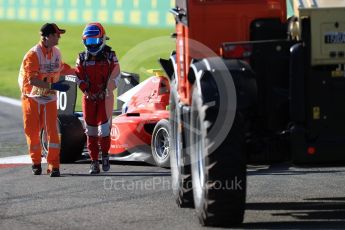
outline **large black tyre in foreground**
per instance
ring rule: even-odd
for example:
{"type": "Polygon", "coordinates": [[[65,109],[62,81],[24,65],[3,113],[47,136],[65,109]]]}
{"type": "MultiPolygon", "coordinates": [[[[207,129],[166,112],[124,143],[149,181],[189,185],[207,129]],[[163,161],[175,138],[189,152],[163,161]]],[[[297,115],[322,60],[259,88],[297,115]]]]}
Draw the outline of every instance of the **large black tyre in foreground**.
{"type": "MultiPolygon", "coordinates": [[[[80,158],[86,141],[86,136],[85,136],[83,127],[81,123],[77,117],[73,115],[58,115],[58,124],[59,134],[61,139],[60,162],[63,163],[72,163],[80,158]]],[[[46,130],[42,129],[40,134],[40,138],[43,154],[47,156],[47,143],[45,131],[46,130]]]]}
{"type": "Polygon", "coordinates": [[[217,131],[211,133],[219,114],[226,112],[220,110],[219,102],[220,98],[216,85],[211,74],[208,77],[204,76],[203,82],[199,84],[194,84],[191,110],[190,145],[192,172],[194,204],[201,225],[214,226],[232,226],[243,222],[245,206],[246,190],[246,168],[245,155],[242,149],[244,137],[243,130],[243,118],[240,112],[236,112],[230,131],[222,142],[213,149],[210,147],[216,142],[218,137],[214,135],[217,131]]]}
{"type": "Polygon", "coordinates": [[[186,138],[184,135],[185,133],[183,129],[181,109],[178,103],[178,95],[176,89],[176,83],[174,79],[171,84],[170,99],[170,117],[169,119],[171,132],[170,133],[170,161],[173,193],[177,204],[180,207],[193,207],[193,198],[192,183],[191,172],[190,159],[188,151],[186,151],[186,138]]]}

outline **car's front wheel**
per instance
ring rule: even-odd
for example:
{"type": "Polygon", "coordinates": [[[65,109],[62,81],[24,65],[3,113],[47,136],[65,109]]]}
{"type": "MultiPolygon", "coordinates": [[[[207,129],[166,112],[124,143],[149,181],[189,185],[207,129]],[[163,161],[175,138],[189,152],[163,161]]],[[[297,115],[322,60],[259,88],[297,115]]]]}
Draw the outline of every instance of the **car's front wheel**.
{"type": "Polygon", "coordinates": [[[156,125],[153,131],[151,143],[152,154],[155,162],[157,166],[162,167],[170,167],[170,145],[169,141],[170,137],[169,131],[170,129],[168,120],[164,119],[161,119],[156,125]]]}

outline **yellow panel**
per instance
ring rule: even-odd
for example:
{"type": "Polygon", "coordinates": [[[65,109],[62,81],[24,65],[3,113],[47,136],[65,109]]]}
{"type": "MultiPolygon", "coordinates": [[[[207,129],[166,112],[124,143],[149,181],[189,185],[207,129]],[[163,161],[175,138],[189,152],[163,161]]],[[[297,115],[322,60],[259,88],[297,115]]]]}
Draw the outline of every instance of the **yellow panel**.
{"type": "Polygon", "coordinates": [[[345,71],[339,70],[336,70],[332,71],[332,77],[345,77],[345,71]]]}
{"type": "Polygon", "coordinates": [[[44,0],[44,6],[48,6],[50,2],[50,0],[44,0]]]}
{"type": "Polygon", "coordinates": [[[170,26],[174,26],[175,24],[175,20],[174,16],[170,13],[167,13],[166,16],[166,24],[168,24],[170,26]]]}
{"type": "Polygon", "coordinates": [[[139,6],[139,0],[133,0],[133,4],[134,8],[138,8],[139,6]]]}
{"type": "Polygon", "coordinates": [[[116,23],[124,23],[124,12],[119,10],[120,11],[115,11],[113,14],[113,22],[116,23]]]}
{"type": "Polygon", "coordinates": [[[107,22],[108,20],[108,12],[105,10],[100,10],[98,13],[98,20],[101,22],[107,22]]]}
{"type": "Polygon", "coordinates": [[[107,5],[107,0],[101,0],[100,3],[101,7],[106,7],[107,5]]]}
{"type": "Polygon", "coordinates": [[[76,10],[70,10],[68,14],[68,20],[72,21],[76,21],[77,19],[77,17],[78,15],[76,10]]]}
{"type": "Polygon", "coordinates": [[[1,6],[0,9],[0,17],[4,17],[4,10],[1,6]]]}
{"type": "Polygon", "coordinates": [[[140,22],[141,12],[139,11],[131,11],[130,16],[130,22],[134,24],[140,24],[140,22]]]}
{"type": "Polygon", "coordinates": [[[148,24],[153,25],[157,25],[159,21],[159,13],[156,11],[152,11],[148,13],[148,24]]]}
{"type": "Polygon", "coordinates": [[[22,19],[26,18],[26,8],[20,8],[18,11],[18,16],[21,20],[22,19]]]}
{"type": "Polygon", "coordinates": [[[76,0],[71,0],[71,6],[73,7],[77,7],[78,1],[76,0]]]}
{"type": "Polygon", "coordinates": [[[38,17],[38,9],[34,8],[35,9],[30,9],[30,18],[33,19],[37,19],[38,17]]]}
{"type": "Polygon", "coordinates": [[[316,106],[314,107],[313,108],[313,119],[315,120],[319,120],[320,118],[320,107],[316,106]]]}
{"type": "Polygon", "coordinates": [[[90,0],[85,0],[85,4],[87,7],[91,7],[92,5],[92,1],[90,0]]]}
{"type": "Polygon", "coordinates": [[[57,0],[57,6],[62,7],[64,3],[64,1],[62,0],[57,0]]]}
{"type": "MultiPolygon", "coordinates": [[[[345,24],[344,22],[345,8],[343,3],[343,7],[327,8],[319,8],[315,7],[309,8],[300,8],[299,10],[300,18],[311,17],[310,28],[312,36],[311,43],[311,63],[313,66],[320,65],[328,65],[335,64],[333,65],[341,64],[345,63],[345,57],[337,53],[345,50],[345,44],[340,41],[333,43],[327,39],[334,38],[342,38],[342,34],[345,30],[345,24]],[[333,57],[332,53],[338,54],[333,57]]],[[[339,0],[338,3],[344,0],[339,0]]],[[[327,2],[331,3],[331,1],[327,1],[327,2]]]]}
{"type": "Polygon", "coordinates": [[[83,13],[83,19],[86,21],[91,21],[92,19],[92,11],[90,10],[85,10],[83,13]]]}
{"type": "Polygon", "coordinates": [[[51,13],[49,9],[43,9],[43,11],[42,16],[43,20],[47,21],[51,19],[51,13]]]}
{"type": "Polygon", "coordinates": [[[59,10],[55,10],[55,17],[58,21],[62,21],[64,18],[64,10],[60,9],[59,10]]]}
{"type": "Polygon", "coordinates": [[[151,7],[152,9],[156,9],[157,7],[157,0],[151,0],[151,7]]]}
{"type": "Polygon", "coordinates": [[[7,17],[11,19],[15,18],[15,8],[11,8],[13,7],[7,9],[7,17]]]}
{"type": "Polygon", "coordinates": [[[121,8],[123,4],[123,0],[116,0],[116,6],[120,8],[121,8]]]}
{"type": "Polygon", "coordinates": [[[32,0],[32,5],[36,6],[38,4],[37,0],[32,0]]]}
{"type": "Polygon", "coordinates": [[[170,0],[170,7],[173,8],[175,7],[175,0],[170,0]]]}

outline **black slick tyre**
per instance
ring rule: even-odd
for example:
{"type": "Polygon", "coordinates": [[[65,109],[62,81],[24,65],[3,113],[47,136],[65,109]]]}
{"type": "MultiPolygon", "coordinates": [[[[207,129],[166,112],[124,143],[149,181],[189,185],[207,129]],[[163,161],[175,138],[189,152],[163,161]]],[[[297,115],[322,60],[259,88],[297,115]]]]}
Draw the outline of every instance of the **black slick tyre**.
{"type": "MultiPolygon", "coordinates": [[[[61,139],[60,148],[61,146],[60,153],[60,163],[73,163],[81,157],[82,153],[86,140],[86,138],[83,127],[81,123],[77,117],[72,115],[58,115],[58,126],[59,134],[61,139]]],[[[40,135],[40,140],[42,148],[43,155],[47,155],[48,151],[47,146],[46,134],[44,129],[42,129],[40,135]]]]}
{"type": "Polygon", "coordinates": [[[156,125],[153,131],[151,143],[152,156],[157,166],[161,167],[166,168],[170,167],[170,143],[169,145],[170,139],[169,135],[170,136],[169,132],[170,132],[169,124],[168,120],[164,119],[161,119],[156,125]]]}

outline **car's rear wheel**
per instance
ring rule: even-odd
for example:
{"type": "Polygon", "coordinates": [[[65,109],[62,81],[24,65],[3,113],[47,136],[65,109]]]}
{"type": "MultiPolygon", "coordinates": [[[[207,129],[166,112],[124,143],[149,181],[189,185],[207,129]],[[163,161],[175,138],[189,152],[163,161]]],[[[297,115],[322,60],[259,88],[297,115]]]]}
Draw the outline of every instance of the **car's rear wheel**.
{"type": "MultiPolygon", "coordinates": [[[[60,163],[73,163],[81,157],[84,147],[86,140],[86,138],[83,127],[81,123],[77,117],[72,115],[58,115],[58,126],[59,134],[61,138],[60,148],[60,163]]],[[[42,150],[42,155],[46,156],[48,152],[46,134],[44,129],[42,129],[40,135],[40,139],[42,150]]]]}

